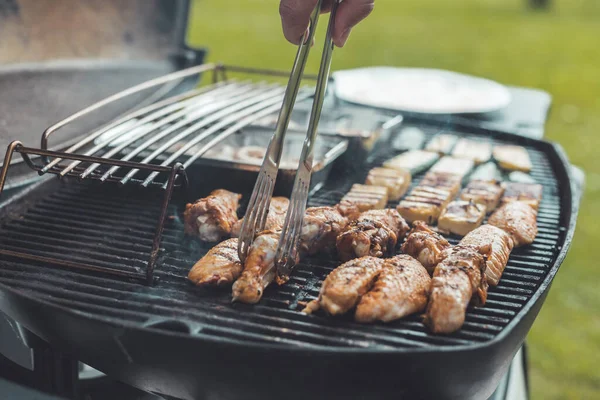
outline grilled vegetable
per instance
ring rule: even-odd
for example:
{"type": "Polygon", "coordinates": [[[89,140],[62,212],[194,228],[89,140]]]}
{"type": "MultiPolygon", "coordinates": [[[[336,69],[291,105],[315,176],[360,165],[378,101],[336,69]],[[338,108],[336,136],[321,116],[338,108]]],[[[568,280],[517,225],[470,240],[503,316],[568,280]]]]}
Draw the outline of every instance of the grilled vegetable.
{"type": "Polygon", "coordinates": [[[405,169],[375,168],[370,170],[365,182],[367,185],[371,185],[385,187],[387,188],[388,200],[394,201],[400,199],[407,191],[411,183],[411,176],[409,171],[405,169]]]}
{"type": "Polygon", "coordinates": [[[382,209],[386,206],[388,199],[388,191],[387,187],[357,184],[354,184],[351,189],[342,199],[342,201],[347,201],[355,204],[361,212],[364,211],[376,209],[382,209]]]}
{"type": "Polygon", "coordinates": [[[452,173],[429,171],[423,178],[419,183],[418,187],[428,187],[445,190],[450,193],[450,197],[454,197],[460,189],[461,185],[461,176],[452,173]]]}
{"type": "Polygon", "coordinates": [[[465,235],[474,229],[481,225],[486,213],[486,207],[473,202],[460,200],[449,203],[439,217],[438,224],[439,229],[445,231],[461,236],[465,235]]]}
{"type": "Polygon", "coordinates": [[[466,201],[472,201],[477,204],[484,206],[486,208],[486,212],[492,212],[498,205],[504,189],[500,183],[496,181],[470,181],[467,185],[461,192],[460,199],[466,201]]]}
{"type": "Polygon", "coordinates": [[[406,127],[401,130],[399,134],[393,139],[392,146],[395,150],[401,151],[410,150],[417,150],[422,148],[424,144],[425,140],[425,135],[423,131],[418,128],[414,127],[406,127]]]}
{"type": "Polygon", "coordinates": [[[430,172],[439,172],[453,174],[460,176],[461,181],[473,168],[474,164],[473,160],[466,159],[462,159],[446,156],[441,159],[431,168],[430,172]]]}
{"type": "Polygon", "coordinates": [[[486,264],[485,275],[488,283],[493,286],[497,285],[505,268],[514,245],[513,241],[509,235],[501,229],[491,225],[486,224],[479,227],[468,234],[461,240],[460,244],[462,245],[475,247],[485,259],[486,264]]]}
{"type": "Polygon", "coordinates": [[[462,158],[472,160],[477,164],[481,164],[490,160],[492,155],[492,147],[490,143],[476,141],[465,139],[460,139],[457,143],[452,153],[453,156],[457,158],[462,158]]]}
{"type": "Polygon", "coordinates": [[[490,217],[488,223],[502,229],[512,236],[516,246],[520,246],[532,243],[537,235],[537,212],[525,202],[516,201],[507,203],[494,212],[490,217]]]}
{"type": "Polygon", "coordinates": [[[520,171],[525,172],[530,172],[532,167],[531,161],[528,152],[524,147],[512,145],[503,145],[501,146],[495,146],[493,150],[493,155],[499,164],[501,168],[508,170],[520,171]]]}
{"type": "Polygon", "coordinates": [[[512,182],[520,183],[524,183],[535,184],[536,180],[530,175],[526,173],[518,171],[514,171],[509,174],[508,175],[508,180],[512,182]]]}
{"type": "Polygon", "coordinates": [[[427,169],[436,162],[439,158],[438,154],[436,153],[420,150],[414,150],[403,153],[384,162],[383,166],[387,168],[398,169],[408,169],[413,176],[427,169]]]}
{"type": "Polygon", "coordinates": [[[397,210],[407,221],[412,222],[421,220],[431,224],[436,222],[442,210],[451,200],[459,190],[461,178],[457,175],[439,172],[433,172],[429,171],[420,183],[398,205],[397,210]]]}
{"type": "Polygon", "coordinates": [[[357,306],[355,314],[355,319],[360,322],[370,322],[379,321],[388,322],[424,310],[427,304],[431,282],[431,278],[424,267],[415,259],[407,255],[400,255],[384,260],[381,270],[373,286],[366,295],[362,297],[357,306]]]}
{"type": "Polygon", "coordinates": [[[449,201],[451,197],[451,193],[445,190],[436,189],[429,187],[417,187],[397,205],[397,209],[401,216],[409,222],[420,221],[424,221],[431,224],[436,222],[442,210],[449,201]]]}
{"type": "Polygon", "coordinates": [[[494,162],[487,162],[476,167],[469,177],[470,181],[476,180],[483,181],[502,181],[503,179],[502,173],[494,162]]]}
{"type": "Polygon", "coordinates": [[[541,201],[543,188],[541,184],[528,184],[524,183],[504,182],[503,186],[505,190],[501,201],[503,204],[509,202],[518,201],[526,203],[536,210],[537,210],[541,201]]]}
{"type": "Polygon", "coordinates": [[[438,153],[441,155],[450,154],[452,150],[456,144],[458,139],[456,136],[447,134],[440,134],[431,139],[431,140],[426,146],[425,150],[438,153]]]}

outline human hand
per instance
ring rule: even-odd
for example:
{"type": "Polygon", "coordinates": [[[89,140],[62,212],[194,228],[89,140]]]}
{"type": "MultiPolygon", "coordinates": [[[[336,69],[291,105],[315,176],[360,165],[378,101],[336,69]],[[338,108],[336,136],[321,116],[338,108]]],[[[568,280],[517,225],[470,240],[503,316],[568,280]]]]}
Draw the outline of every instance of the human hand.
{"type": "MultiPolygon", "coordinates": [[[[308,28],[310,15],[316,5],[318,0],[281,0],[279,9],[282,21],[284,35],[288,41],[294,44],[299,44],[304,34],[308,28]]],[[[334,28],[333,37],[334,44],[338,47],[343,47],[347,40],[353,27],[355,26],[370,14],[374,7],[374,0],[344,0],[339,6],[337,11],[334,28]]],[[[329,12],[333,0],[323,0],[322,7],[322,13],[329,12]]]]}

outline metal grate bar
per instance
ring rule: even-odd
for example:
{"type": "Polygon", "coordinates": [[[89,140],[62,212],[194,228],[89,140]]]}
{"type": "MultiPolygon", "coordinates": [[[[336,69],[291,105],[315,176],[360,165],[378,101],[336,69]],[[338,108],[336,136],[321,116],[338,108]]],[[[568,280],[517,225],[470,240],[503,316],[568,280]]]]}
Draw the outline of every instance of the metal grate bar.
{"type": "MultiPolygon", "coordinates": [[[[120,125],[111,130],[104,133],[107,138],[82,154],[93,155],[109,147],[110,149],[100,157],[109,158],[119,153],[132,143],[145,137],[171,123],[178,121],[174,126],[178,128],[188,124],[239,100],[252,96],[254,91],[260,91],[260,88],[254,88],[249,84],[244,85],[229,85],[213,90],[208,94],[201,95],[185,102],[179,103],[161,110],[136,121],[132,120],[125,124],[120,125]]],[[[59,175],[64,176],[75,168],[81,162],[73,162],[62,171],[59,175]]],[[[83,179],[101,165],[96,163],[89,167],[80,175],[83,179]]],[[[103,139],[102,135],[99,139],[103,139]]]]}
{"type": "MultiPolygon", "coordinates": [[[[111,150],[107,151],[102,157],[110,158],[127,150],[121,160],[131,160],[142,151],[158,141],[199,120],[202,122],[194,125],[199,129],[212,123],[215,115],[240,102],[259,97],[271,88],[260,85],[256,86],[250,85],[244,85],[237,90],[227,92],[219,96],[209,98],[187,107],[180,112],[147,126],[140,125],[140,131],[129,132],[124,140],[120,144],[114,143],[111,150]],[[138,147],[131,150],[126,148],[139,141],[138,147]],[[160,130],[169,124],[176,121],[166,129],[160,130]],[[158,133],[147,137],[158,130],[158,133]]],[[[79,176],[83,179],[100,166],[100,164],[93,164],[79,176]]],[[[111,175],[107,173],[103,176],[104,180],[111,175]]],[[[109,171],[118,169],[118,167],[113,167],[109,171]]]]}

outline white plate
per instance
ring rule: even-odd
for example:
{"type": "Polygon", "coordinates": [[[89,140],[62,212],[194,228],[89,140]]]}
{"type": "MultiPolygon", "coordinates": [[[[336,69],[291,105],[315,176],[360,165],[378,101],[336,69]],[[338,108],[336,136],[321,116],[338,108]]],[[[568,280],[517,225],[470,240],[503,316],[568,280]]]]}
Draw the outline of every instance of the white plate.
{"type": "Polygon", "coordinates": [[[511,100],[511,95],[506,87],[493,81],[443,70],[412,68],[371,67],[359,69],[338,71],[333,74],[336,94],[340,99],[350,102],[369,106],[394,110],[420,113],[437,114],[486,113],[499,110],[507,106],[511,100]]]}

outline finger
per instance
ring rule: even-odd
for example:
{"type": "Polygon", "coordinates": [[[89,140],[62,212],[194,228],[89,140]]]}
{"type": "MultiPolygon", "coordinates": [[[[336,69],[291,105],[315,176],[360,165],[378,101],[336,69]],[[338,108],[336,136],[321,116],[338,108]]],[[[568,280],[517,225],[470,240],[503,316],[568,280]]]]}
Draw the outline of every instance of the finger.
{"type": "Polygon", "coordinates": [[[347,40],[353,27],[355,26],[369,15],[374,10],[374,0],[344,0],[339,6],[336,17],[333,35],[334,44],[338,47],[343,47],[347,40]]]}
{"type": "Polygon", "coordinates": [[[300,44],[302,37],[308,28],[310,16],[316,5],[318,0],[281,0],[279,10],[282,22],[283,32],[286,39],[293,44],[300,44]]]}

